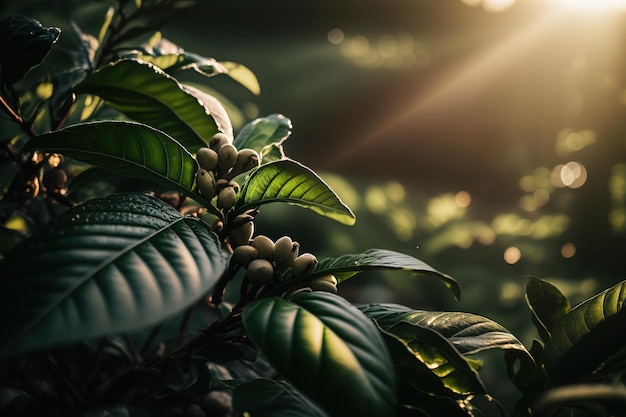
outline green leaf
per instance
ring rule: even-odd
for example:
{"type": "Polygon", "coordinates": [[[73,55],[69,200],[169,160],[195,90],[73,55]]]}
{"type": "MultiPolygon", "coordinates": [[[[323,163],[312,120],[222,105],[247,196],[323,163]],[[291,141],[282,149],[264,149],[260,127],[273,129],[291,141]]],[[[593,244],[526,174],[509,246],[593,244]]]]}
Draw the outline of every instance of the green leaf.
{"type": "Polygon", "coordinates": [[[218,130],[224,133],[231,138],[233,137],[233,128],[228,114],[222,103],[214,96],[200,89],[188,84],[184,84],[184,89],[201,101],[211,114],[217,126],[218,130]]]}
{"type": "Polygon", "coordinates": [[[250,304],[243,310],[243,322],[250,339],[282,376],[294,386],[317,403],[332,416],[390,416],[395,407],[395,381],[388,352],[379,332],[372,322],[343,298],[329,293],[314,292],[297,294],[290,301],[279,298],[264,298],[250,304]]]}
{"type": "Polygon", "coordinates": [[[5,17],[0,20],[0,80],[9,85],[21,79],[34,67],[42,62],[60,36],[61,29],[53,27],[45,28],[35,19],[19,15],[5,17]]]}
{"type": "Polygon", "coordinates": [[[76,160],[107,169],[120,176],[146,181],[160,186],[164,190],[180,192],[204,203],[207,209],[216,214],[217,210],[207,201],[194,191],[195,177],[198,167],[196,160],[183,146],[166,134],[149,126],[133,122],[114,121],[84,123],[72,126],[34,138],[28,144],[26,149],[35,150],[43,150],[61,153],[76,160]]]}
{"type": "Polygon", "coordinates": [[[444,336],[462,355],[470,355],[488,349],[518,350],[527,352],[526,348],[517,338],[501,325],[489,319],[479,315],[462,312],[445,312],[414,310],[404,306],[389,304],[372,304],[359,307],[367,316],[375,320],[384,330],[400,321],[407,321],[415,325],[429,328],[444,336]]]}
{"type": "Polygon", "coordinates": [[[253,171],[246,179],[239,194],[239,198],[234,211],[241,213],[264,204],[279,202],[286,202],[308,208],[320,215],[327,217],[347,225],[353,225],[356,220],[353,213],[324,181],[311,170],[303,165],[293,160],[285,159],[266,164],[253,171]]]}
{"type": "Polygon", "coordinates": [[[548,373],[556,383],[568,383],[581,381],[585,377],[597,370],[603,363],[619,351],[626,342],[626,333],[623,329],[626,325],[626,314],[623,307],[626,296],[626,280],[602,292],[578,305],[569,312],[561,316],[552,326],[552,336],[545,346],[543,357],[544,364],[548,373]]]}
{"type": "Polygon", "coordinates": [[[234,390],[233,395],[233,404],[234,414],[238,416],[248,413],[252,416],[277,417],[287,417],[291,416],[296,417],[327,417],[326,413],[319,409],[317,405],[304,396],[287,383],[283,381],[260,378],[241,385],[234,390]]]}
{"type": "MultiPolygon", "coordinates": [[[[368,305],[359,307],[366,316],[374,320],[384,334],[402,344],[406,350],[412,354],[415,360],[412,368],[406,358],[400,367],[412,369],[416,372],[426,366],[430,372],[436,376],[446,388],[456,393],[465,395],[474,394],[485,394],[486,390],[477,373],[470,365],[453,343],[434,326],[430,326],[430,322],[425,313],[394,305],[368,305]]],[[[484,343],[477,343],[481,346],[470,348],[465,344],[466,353],[485,349],[484,343]]],[[[455,334],[440,321],[439,325],[450,334],[455,334]]],[[[432,322],[441,317],[434,316],[432,322]]],[[[396,367],[401,365],[396,362],[396,367]]]]}
{"type": "Polygon", "coordinates": [[[260,85],[256,76],[250,69],[243,65],[239,63],[233,62],[221,62],[227,71],[227,75],[247,89],[255,95],[259,95],[261,91],[260,85]]]}
{"type": "Polygon", "coordinates": [[[263,163],[270,162],[277,159],[274,155],[276,149],[281,150],[278,154],[284,157],[282,150],[282,144],[291,135],[292,129],[292,125],[291,120],[281,114],[273,114],[269,116],[255,119],[244,126],[240,131],[233,143],[238,149],[249,148],[256,150],[260,154],[263,163]]]}
{"type": "Polygon", "coordinates": [[[200,99],[184,88],[173,78],[152,64],[134,60],[121,60],[99,69],[77,87],[77,92],[96,95],[106,100],[108,104],[124,114],[131,119],[146,124],[163,131],[177,140],[191,152],[195,152],[199,148],[208,144],[214,134],[219,130],[209,110],[200,99]]]}
{"type": "Polygon", "coordinates": [[[559,291],[558,288],[546,281],[537,278],[531,277],[527,285],[526,292],[526,301],[531,311],[532,315],[533,321],[543,341],[549,340],[554,323],[563,315],[569,312],[571,308],[569,301],[566,296],[559,291]]]}
{"type": "MultiPolygon", "coordinates": [[[[440,280],[446,287],[450,289],[457,301],[460,300],[460,287],[457,281],[453,278],[436,270],[424,262],[406,254],[384,249],[370,249],[362,253],[356,254],[346,254],[336,258],[327,258],[320,260],[313,273],[307,275],[307,279],[317,276],[333,274],[340,283],[360,272],[370,270],[395,270],[408,272],[414,276],[425,277],[432,277],[440,280]]],[[[290,280],[292,276],[288,270],[285,276],[285,280],[290,280]]]]}
{"type": "Polygon", "coordinates": [[[119,194],[106,198],[91,201],[66,211],[49,229],[34,235],[12,250],[0,265],[0,315],[4,323],[0,328],[0,356],[7,356],[135,329],[157,323],[191,305],[211,289],[227,265],[228,255],[223,250],[217,237],[206,224],[195,218],[184,216],[161,200],[144,194],[119,194]]]}

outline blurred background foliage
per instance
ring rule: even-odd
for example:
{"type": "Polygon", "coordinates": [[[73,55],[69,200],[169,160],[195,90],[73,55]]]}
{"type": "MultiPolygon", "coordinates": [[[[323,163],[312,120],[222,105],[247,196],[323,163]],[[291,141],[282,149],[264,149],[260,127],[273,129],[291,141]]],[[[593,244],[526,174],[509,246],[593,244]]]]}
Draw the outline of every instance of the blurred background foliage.
{"type": "MultiPolygon", "coordinates": [[[[438,283],[394,274],[365,274],[342,285],[340,293],[354,302],[397,302],[416,308],[474,312],[498,321],[528,344],[535,336],[523,296],[528,275],[550,280],[569,296],[573,304],[625,278],[623,257],[626,249],[626,88],[625,68],[626,0],[357,0],[302,2],[285,1],[211,0],[172,15],[161,35],[191,52],[244,65],[257,76],[262,91],[257,95],[225,76],[213,79],[216,95],[227,104],[236,132],[247,120],[280,112],[293,121],[293,134],[285,146],[286,154],[317,171],[357,214],[357,226],[345,227],[296,207],[266,206],[257,220],[257,231],[275,238],[286,234],[299,241],[303,250],[325,258],[377,247],[403,251],[458,279],[463,290],[460,304],[438,283]]],[[[96,35],[109,2],[5,0],[0,3],[1,15],[21,13],[37,19],[45,26],[67,27],[71,18],[86,31],[96,35]]]]}

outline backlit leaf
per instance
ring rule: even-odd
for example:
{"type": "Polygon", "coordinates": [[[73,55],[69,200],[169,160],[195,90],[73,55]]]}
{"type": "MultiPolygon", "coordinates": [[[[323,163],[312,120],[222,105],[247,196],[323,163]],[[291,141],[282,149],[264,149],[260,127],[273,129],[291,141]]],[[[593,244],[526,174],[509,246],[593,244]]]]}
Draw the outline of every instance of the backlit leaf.
{"type": "Polygon", "coordinates": [[[626,298],[626,280],[602,292],[578,305],[570,311],[559,318],[552,326],[552,336],[545,346],[543,354],[543,359],[546,369],[553,380],[559,383],[577,382],[597,369],[602,363],[610,358],[619,351],[626,342],[626,313],[624,309],[624,302],[626,298]]]}
{"type": "Polygon", "coordinates": [[[330,218],[347,225],[353,225],[356,220],[351,210],[344,204],[330,187],[314,172],[296,161],[285,159],[266,164],[253,171],[246,179],[239,194],[239,199],[234,210],[238,212],[243,212],[249,209],[265,204],[277,202],[285,202],[308,208],[321,215],[330,218]]]}
{"type": "Polygon", "coordinates": [[[277,159],[281,159],[285,156],[282,150],[282,143],[291,135],[292,127],[291,120],[281,114],[274,114],[269,116],[255,119],[244,126],[240,131],[233,143],[238,149],[249,148],[256,150],[261,156],[263,164],[277,159]]]}
{"type": "Polygon", "coordinates": [[[126,59],[110,64],[95,72],[76,88],[78,93],[91,94],[101,97],[110,105],[131,119],[154,127],[167,133],[192,152],[207,144],[219,129],[209,110],[200,99],[187,90],[173,78],[154,65],[146,62],[126,59]]]}
{"type": "MultiPolygon", "coordinates": [[[[116,174],[157,184],[165,190],[181,192],[203,202],[205,200],[194,192],[195,176],[198,167],[194,157],[180,144],[165,133],[143,124],[119,121],[104,121],[79,124],[34,138],[27,144],[27,149],[57,152],[86,163],[108,169],[116,174]]],[[[203,203],[210,210],[215,210],[208,201],[203,203]]]]}
{"type": "MultiPolygon", "coordinates": [[[[375,321],[385,335],[392,338],[401,343],[404,347],[414,358],[413,372],[424,374],[424,364],[433,376],[440,380],[443,386],[455,393],[467,395],[472,394],[482,394],[487,393],[478,375],[463,356],[461,351],[455,347],[454,343],[443,334],[434,326],[429,325],[426,312],[414,311],[401,306],[389,305],[371,305],[359,307],[364,314],[375,321]]],[[[467,343],[463,347],[468,352],[481,350],[486,348],[483,343],[476,342],[480,347],[469,347],[467,343]]],[[[403,364],[395,363],[403,369],[411,368],[410,363],[405,358],[403,364]]],[[[450,335],[455,334],[442,323],[439,325],[450,335]]],[[[394,354],[394,360],[402,359],[402,355],[396,358],[394,354]]],[[[430,317],[435,320],[440,317],[430,317]]]]}
{"type": "Polygon", "coordinates": [[[426,327],[434,330],[446,338],[462,355],[470,355],[484,350],[497,348],[498,349],[527,351],[524,345],[511,333],[498,323],[479,315],[463,312],[449,312],[414,310],[404,306],[391,304],[371,304],[359,307],[367,316],[375,320],[384,329],[402,320],[407,321],[415,325],[426,327]]]}
{"type": "Polygon", "coordinates": [[[253,343],[287,381],[317,403],[331,416],[390,416],[395,407],[395,381],[388,352],[379,332],[372,322],[343,298],[329,293],[314,292],[297,294],[290,300],[278,298],[266,298],[255,301],[245,308],[243,314],[244,325],[253,343]]]}

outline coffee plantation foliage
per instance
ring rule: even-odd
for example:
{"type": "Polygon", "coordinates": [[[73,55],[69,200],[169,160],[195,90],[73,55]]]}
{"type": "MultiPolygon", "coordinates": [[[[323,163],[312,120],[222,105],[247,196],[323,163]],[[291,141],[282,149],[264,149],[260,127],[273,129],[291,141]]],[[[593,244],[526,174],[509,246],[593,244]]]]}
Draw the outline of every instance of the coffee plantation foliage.
{"type": "Polygon", "coordinates": [[[0,413],[4,416],[447,416],[541,416],[564,415],[623,416],[626,405],[624,379],[625,348],[624,281],[573,307],[557,287],[539,278],[528,279],[525,302],[540,337],[527,347],[504,327],[489,318],[468,312],[419,310],[396,304],[353,304],[340,295],[341,283],[366,271],[392,270],[410,280],[436,280],[458,300],[462,290],[457,280],[406,254],[380,248],[320,259],[293,236],[268,236],[254,226],[256,218],[280,204],[294,205],[349,227],[357,221],[352,211],[315,171],[286,155],[283,145],[292,133],[292,121],[282,113],[250,120],[235,131],[228,112],[211,84],[214,77],[230,77],[256,94],[260,91],[252,71],[242,65],[200,56],[168,41],[158,29],[176,8],[193,7],[193,2],[168,0],[118,1],[99,17],[103,23],[97,34],[83,31],[78,21],[59,29],[22,15],[3,16],[0,25],[1,188],[0,337],[0,413]],[[481,377],[484,351],[494,351],[518,397],[510,410],[491,394],[481,377]],[[183,74],[201,75],[202,83],[186,83],[183,74]]]}

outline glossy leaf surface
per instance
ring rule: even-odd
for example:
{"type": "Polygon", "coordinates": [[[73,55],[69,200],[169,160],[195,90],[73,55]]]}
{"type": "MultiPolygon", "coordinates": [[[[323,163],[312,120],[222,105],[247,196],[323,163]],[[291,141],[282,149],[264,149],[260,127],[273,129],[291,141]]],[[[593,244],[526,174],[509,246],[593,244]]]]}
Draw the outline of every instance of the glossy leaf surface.
{"type": "Polygon", "coordinates": [[[260,378],[237,387],[233,394],[233,406],[235,415],[243,415],[247,412],[250,416],[279,417],[324,417],[328,415],[321,410],[312,402],[284,381],[260,378]]]}
{"type": "MultiPolygon", "coordinates": [[[[364,314],[375,321],[384,333],[403,345],[406,350],[414,357],[413,372],[423,374],[423,364],[447,389],[459,394],[484,394],[486,390],[477,374],[455,346],[445,335],[439,332],[436,326],[430,326],[427,312],[413,311],[405,307],[392,305],[371,305],[359,307],[364,314]]],[[[459,324],[448,326],[439,321],[440,326],[454,337],[455,332],[449,330],[455,327],[460,330],[463,326],[459,324]]],[[[396,362],[396,366],[400,366],[406,370],[411,368],[411,363],[405,358],[401,364],[396,362]]],[[[484,343],[476,342],[481,347],[468,350],[467,343],[465,347],[468,352],[481,350],[485,349],[484,343]]],[[[442,317],[438,314],[431,318],[433,322],[442,317]]],[[[460,332],[456,332],[456,336],[460,338],[460,332]]],[[[399,354],[397,359],[403,359],[399,354]]]]}
{"type": "Polygon", "coordinates": [[[624,309],[624,302],[626,298],[626,280],[602,292],[580,304],[559,318],[552,327],[552,336],[545,346],[543,354],[543,360],[546,368],[551,377],[559,383],[566,383],[579,381],[590,373],[596,370],[601,364],[619,351],[626,342],[626,313],[624,309]]]}
{"type": "Polygon", "coordinates": [[[0,355],[4,356],[78,341],[133,329],[156,323],[185,308],[205,294],[217,280],[227,264],[228,255],[224,254],[216,236],[198,219],[184,216],[162,201],[144,194],[118,194],[107,198],[93,200],[64,212],[53,226],[18,245],[0,264],[0,314],[3,324],[0,328],[0,355]]]}
{"type": "Polygon", "coordinates": [[[72,126],[34,138],[28,144],[28,149],[57,152],[89,164],[105,168],[123,176],[140,179],[161,185],[164,189],[181,191],[186,194],[191,194],[198,166],[193,156],[176,141],[164,133],[146,125],[130,122],[108,121],[86,123],[72,126]]]}
{"type": "Polygon", "coordinates": [[[553,285],[546,281],[532,277],[527,284],[526,293],[526,300],[532,314],[533,321],[544,341],[549,340],[554,323],[563,315],[569,312],[571,308],[569,301],[565,295],[553,285]]]}
{"type": "MultiPolygon", "coordinates": [[[[370,249],[362,253],[356,254],[347,254],[334,258],[327,258],[320,260],[313,273],[307,275],[307,279],[312,277],[333,274],[340,283],[362,271],[373,270],[395,270],[407,272],[418,277],[432,277],[441,281],[446,287],[450,289],[456,299],[460,300],[460,287],[457,281],[453,278],[436,270],[424,262],[411,256],[391,250],[383,249],[370,249]]],[[[285,280],[292,279],[289,270],[285,276],[285,280]]]]}
{"type": "Polygon", "coordinates": [[[414,310],[401,305],[389,304],[371,304],[358,306],[366,315],[377,322],[381,328],[386,329],[402,320],[418,326],[427,327],[437,332],[450,341],[459,352],[465,355],[470,355],[488,349],[509,349],[526,351],[525,346],[511,333],[501,325],[489,319],[479,315],[463,312],[449,312],[414,310]]]}
{"type": "Polygon", "coordinates": [[[378,330],[370,320],[344,299],[330,293],[314,292],[298,294],[290,300],[278,298],[265,298],[249,304],[243,312],[244,325],[253,343],[269,361],[291,384],[317,403],[332,416],[375,416],[392,415],[395,405],[395,381],[387,349],[378,330]]]}
{"type": "Polygon", "coordinates": [[[92,94],[105,99],[107,103],[131,119],[154,127],[165,132],[179,142],[191,152],[208,143],[218,129],[216,123],[207,107],[173,78],[154,65],[142,61],[128,60],[121,60],[100,69],[94,73],[77,88],[78,93],[92,94]]]}
{"type": "Polygon", "coordinates": [[[307,167],[293,160],[285,159],[263,165],[251,173],[244,183],[240,192],[238,201],[235,208],[238,213],[261,205],[276,202],[285,202],[298,205],[312,210],[318,214],[348,225],[353,225],[356,220],[354,214],[339,198],[335,193],[320,177],[307,167]]]}

